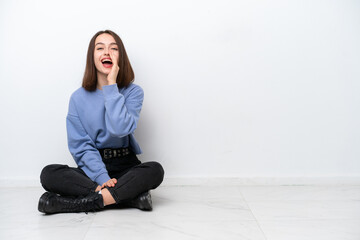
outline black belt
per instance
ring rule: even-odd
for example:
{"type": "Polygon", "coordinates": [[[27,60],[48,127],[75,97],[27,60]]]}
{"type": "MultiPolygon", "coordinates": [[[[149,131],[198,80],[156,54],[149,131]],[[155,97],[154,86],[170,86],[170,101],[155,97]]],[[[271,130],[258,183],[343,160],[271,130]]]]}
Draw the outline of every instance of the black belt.
{"type": "Polygon", "coordinates": [[[99,150],[101,156],[105,159],[109,159],[118,157],[122,157],[130,154],[132,151],[127,146],[127,148],[109,149],[98,149],[98,152],[99,150]]]}

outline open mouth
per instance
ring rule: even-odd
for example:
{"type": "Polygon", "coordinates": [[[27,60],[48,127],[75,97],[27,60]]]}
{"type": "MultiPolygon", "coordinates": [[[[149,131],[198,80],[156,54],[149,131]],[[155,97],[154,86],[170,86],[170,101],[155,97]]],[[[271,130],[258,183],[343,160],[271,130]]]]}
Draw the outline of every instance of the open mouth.
{"type": "Polygon", "coordinates": [[[107,68],[111,68],[113,64],[111,60],[112,59],[103,59],[102,62],[103,66],[107,68]]]}

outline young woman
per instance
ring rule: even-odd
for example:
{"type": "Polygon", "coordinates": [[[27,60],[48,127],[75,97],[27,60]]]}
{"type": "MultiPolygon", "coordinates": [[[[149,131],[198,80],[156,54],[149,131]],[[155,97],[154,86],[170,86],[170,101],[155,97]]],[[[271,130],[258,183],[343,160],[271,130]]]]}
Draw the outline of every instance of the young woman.
{"type": "Polygon", "coordinates": [[[133,135],[137,125],[144,95],[141,87],[132,83],[134,79],[134,74],[123,44],[119,36],[110,30],[98,31],[91,40],[88,49],[86,67],[82,87],[78,89],[71,95],[66,123],[67,125],[68,147],[79,168],[73,168],[66,165],[53,164],[47,166],[42,170],[40,178],[42,185],[46,191],[40,198],[38,206],[38,211],[49,214],[64,212],[76,212],[101,210],[105,206],[115,204],[122,207],[134,207],[143,210],[152,210],[152,202],[149,190],[157,188],[163,180],[164,171],[161,165],[156,162],[141,163],[135,154],[141,154],[141,150],[133,135]]]}

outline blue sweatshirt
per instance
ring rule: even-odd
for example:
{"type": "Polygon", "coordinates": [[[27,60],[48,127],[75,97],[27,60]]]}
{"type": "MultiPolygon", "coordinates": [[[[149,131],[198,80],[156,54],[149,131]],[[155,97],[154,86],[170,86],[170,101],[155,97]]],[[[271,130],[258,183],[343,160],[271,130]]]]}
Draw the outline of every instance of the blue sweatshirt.
{"type": "Polygon", "coordinates": [[[135,154],[140,154],[141,150],[133,135],[136,128],[143,101],[144,95],[142,88],[136,84],[131,84],[126,88],[119,89],[117,84],[102,86],[103,90],[98,90],[91,92],[86,90],[82,87],[78,89],[71,95],[66,123],[68,140],[68,145],[70,152],[78,166],[82,169],[91,180],[101,185],[110,179],[104,163],[98,150],[104,148],[113,148],[130,147],[135,154]]]}

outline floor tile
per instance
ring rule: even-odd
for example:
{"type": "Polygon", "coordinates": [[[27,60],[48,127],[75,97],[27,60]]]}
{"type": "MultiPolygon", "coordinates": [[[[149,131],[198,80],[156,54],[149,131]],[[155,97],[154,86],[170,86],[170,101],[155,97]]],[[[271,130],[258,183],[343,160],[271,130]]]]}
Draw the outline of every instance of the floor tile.
{"type": "Polygon", "coordinates": [[[206,219],[209,220],[255,220],[245,201],[242,198],[237,188],[227,188],[219,189],[216,187],[166,187],[152,193],[154,206],[156,214],[169,218],[183,219],[185,220],[189,218],[196,220],[206,219]]]}
{"type": "Polygon", "coordinates": [[[234,240],[246,240],[250,239],[255,240],[266,240],[261,230],[255,221],[208,221],[204,220],[200,221],[194,221],[190,219],[183,221],[169,221],[166,219],[158,219],[155,221],[144,221],[141,219],[135,222],[132,220],[126,220],[125,218],[123,222],[118,222],[118,226],[107,227],[106,223],[97,222],[92,225],[85,238],[87,240],[98,239],[99,233],[104,233],[103,238],[114,238],[114,236],[118,236],[122,239],[138,239],[159,240],[163,239],[180,240],[189,240],[196,239],[217,240],[221,239],[234,240]]]}
{"type": "Polygon", "coordinates": [[[95,214],[76,213],[66,214],[47,215],[40,213],[37,209],[38,199],[44,191],[40,188],[2,188],[0,198],[0,239],[54,239],[74,238],[79,239],[83,239],[95,216],[95,214]]]}
{"type": "Polygon", "coordinates": [[[360,200],[360,186],[241,186],[239,188],[243,197],[246,201],[261,200],[360,200]]]}
{"type": "Polygon", "coordinates": [[[249,207],[257,220],[298,220],[343,219],[360,219],[360,201],[356,200],[352,201],[320,201],[302,200],[282,201],[278,201],[272,200],[270,201],[252,201],[248,202],[249,207]]]}
{"type": "Polygon", "coordinates": [[[304,221],[292,220],[280,221],[277,220],[273,221],[259,221],[261,229],[264,231],[267,240],[360,240],[360,220],[308,220],[304,221]]]}

